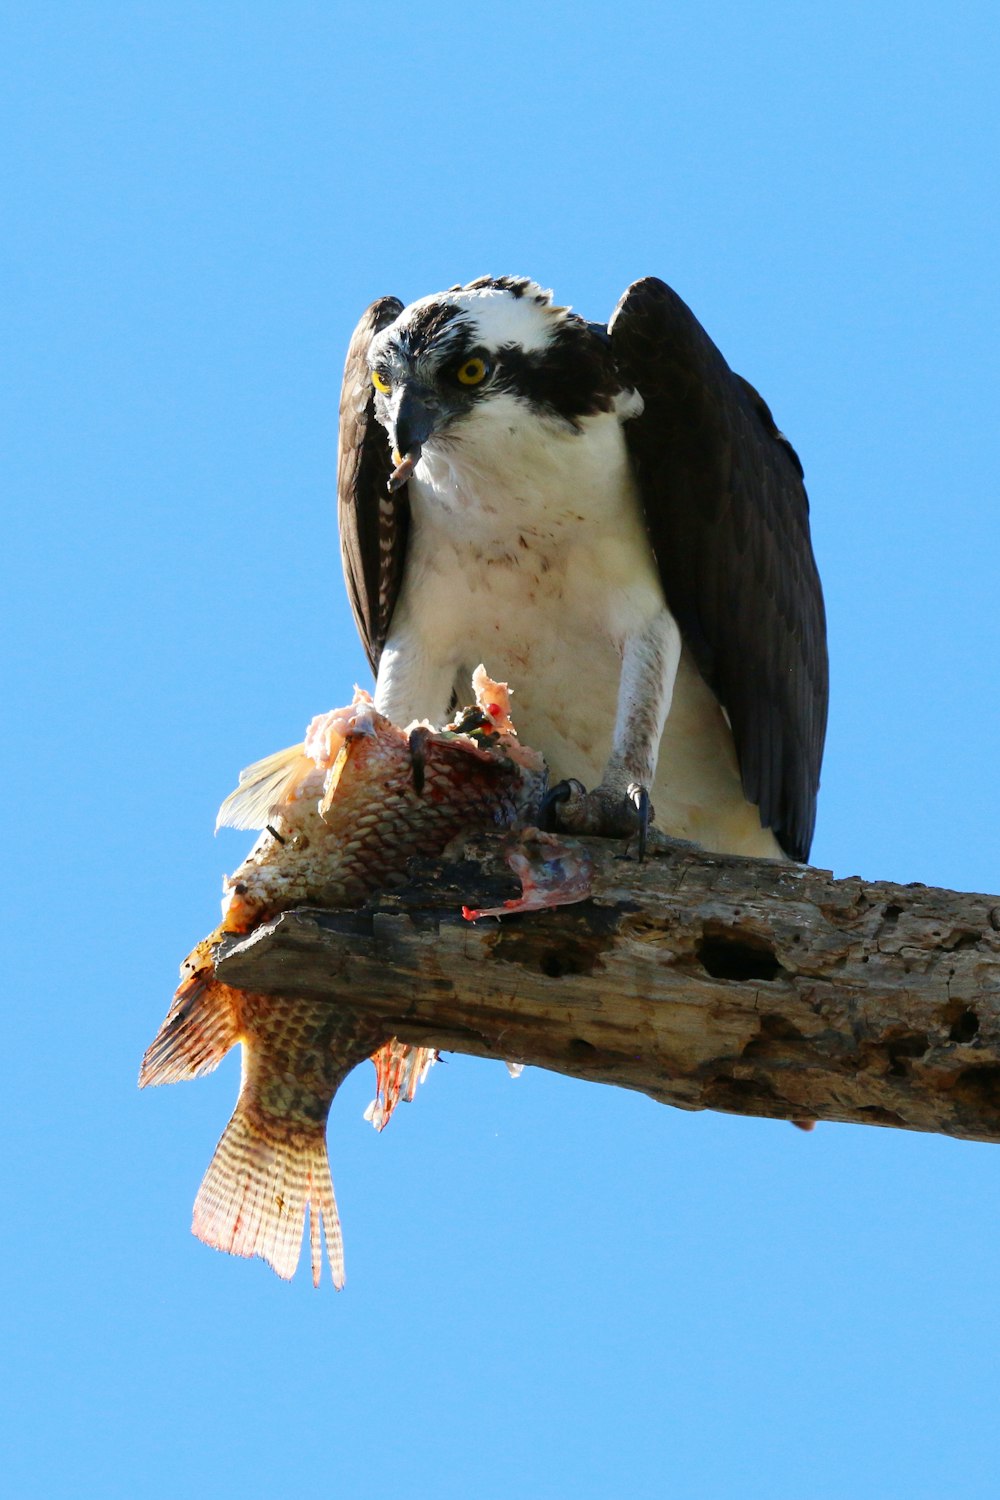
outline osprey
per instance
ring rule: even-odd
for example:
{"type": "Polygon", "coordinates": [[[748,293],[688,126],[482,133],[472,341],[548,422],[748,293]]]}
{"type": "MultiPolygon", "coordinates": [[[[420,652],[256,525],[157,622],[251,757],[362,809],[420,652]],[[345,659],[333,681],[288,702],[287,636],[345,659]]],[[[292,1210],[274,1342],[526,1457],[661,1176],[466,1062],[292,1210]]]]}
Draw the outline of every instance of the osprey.
{"type": "Polygon", "coordinates": [[[649,794],[660,829],[715,851],[806,860],[812,839],[828,697],[824,606],[811,545],[801,465],[757,391],[733,371],[680,297],[654,277],[630,285],[606,328],[575,315],[529,279],[489,276],[409,304],[384,296],[365,311],[349,346],[341,402],[338,488],[342,557],[352,608],[376,681],[375,706],[397,724],[423,717],[440,724],[479,661],[516,686],[518,729],[564,781],[556,792],[560,825],[579,832],[632,833],[649,794]]]}

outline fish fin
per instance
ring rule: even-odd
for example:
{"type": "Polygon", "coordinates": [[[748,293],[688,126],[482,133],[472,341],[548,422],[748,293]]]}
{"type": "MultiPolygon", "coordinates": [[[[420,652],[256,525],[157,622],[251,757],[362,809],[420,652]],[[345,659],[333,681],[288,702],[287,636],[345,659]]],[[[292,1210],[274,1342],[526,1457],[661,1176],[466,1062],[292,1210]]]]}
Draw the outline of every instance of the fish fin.
{"type": "Polygon", "coordinates": [[[322,1269],[320,1223],[325,1231],[327,1255],[334,1284],[339,1291],[344,1285],[343,1242],[326,1149],[325,1122],[291,1128],[253,1105],[245,1089],[215,1152],[194,1204],[192,1232],[210,1247],[243,1257],[260,1256],[282,1279],[291,1279],[298,1265],[307,1207],[310,1211],[310,1244],[313,1284],[319,1286],[322,1269]]]}
{"type": "Polygon", "coordinates": [[[213,980],[209,971],[195,973],[179,987],[163,1024],[144,1055],[139,1076],[139,1087],[189,1080],[213,1071],[238,1040],[238,1011],[230,988],[213,980]]]}
{"type": "Polygon", "coordinates": [[[401,1099],[405,1102],[412,1102],[418,1085],[424,1081],[432,1064],[438,1061],[439,1054],[436,1049],[421,1047],[403,1043],[393,1037],[372,1056],[376,1071],[376,1097],[365,1110],[364,1117],[379,1131],[384,1129],[401,1099]]]}
{"type": "Polygon", "coordinates": [[[246,830],[263,830],[276,809],[289,800],[293,792],[305,776],[315,771],[315,764],[304,752],[301,743],[266,757],[241,771],[238,787],[225,798],[217,815],[216,830],[223,827],[246,830]]]}
{"type": "Polygon", "coordinates": [[[319,805],[320,816],[325,820],[335,800],[340,781],[349,759],[355,741],[348,737],[340,749],[327,776],[324,793],[319,805]]]}

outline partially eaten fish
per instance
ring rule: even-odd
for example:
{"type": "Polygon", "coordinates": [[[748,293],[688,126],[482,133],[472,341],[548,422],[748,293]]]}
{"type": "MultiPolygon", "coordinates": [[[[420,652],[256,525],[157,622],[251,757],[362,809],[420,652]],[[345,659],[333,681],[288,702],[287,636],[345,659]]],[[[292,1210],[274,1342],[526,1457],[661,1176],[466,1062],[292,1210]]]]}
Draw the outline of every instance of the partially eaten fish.
{"type": "MultiPolygon", "coordinates": [[[[509,717],[509,693],[480,667],[472,678],[477,703],[443,731],[422,724],[403,731],[377,712],[368,694],[358,689],[351,705],[312,720],[303,743],[250,766],[220,810],[219,825],[265,830],[240,868],[224,882],[223,921],[185,960],[171,1009],[142,1062],[140,1086],[179,1081],[212,1071],[235,1043],[243,1043],[242,1081],[236,1110],[220,1141],[195,1203],[192,1231],[209,1245],[243,1256],[260,1255],[282,1277],[291,1278],[298,1264],[307,1206],[314,1285],[321,1279],[321,1222],[334,1284],[344,1284],[342,1240],[326,1150],[326,1120],[336,1089],[356,1064],[375,1054],[378,1093],[369,1115],[381,1129],[398,1099],[411,1096],[436,1054],[389,1038],[383,1022],[335,1002],[291,999],[233,989],[214,978],[213,951],[226,934],[247,932],[281,911],[303,904],[356,907],[374,892],[404,881],[411,856],[441,854],[457,837],[515,829],[531,821],[546,784],[543,758],[519,743],[509,717]]],[[[524,908],[582,899],[586,892],[585,868],[565,869],[556,842],[533,861],[537,877],[526,885],[524,908]]]]}

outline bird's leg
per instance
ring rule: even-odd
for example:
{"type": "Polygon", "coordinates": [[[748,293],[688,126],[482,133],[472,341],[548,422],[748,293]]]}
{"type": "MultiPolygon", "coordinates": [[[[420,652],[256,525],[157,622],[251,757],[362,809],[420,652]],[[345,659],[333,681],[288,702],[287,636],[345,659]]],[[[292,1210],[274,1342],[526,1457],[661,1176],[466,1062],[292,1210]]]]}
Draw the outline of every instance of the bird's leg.
{"type": "Polygon", "coordinates": [[[415,639],[404,635],[402,643],[388,642],[381,655],[374,698],[375,707],[393,723],[404,727],[418,719],[425,719],[437,727],[446,723],[456,674],[456,664],[441,657],[415,639]]]}
{"type": "Polygon", "coordinates": [[[654,812],[649,800],[663,728],[670,707],[681,651],[681,634],[671,614],[665,607],[646,627],[625,640],[612,750],[599,785],[587,792],[578,781],[561,782],[551,790],[543,805],[543,817],[554,826],[574,833],[613,837],[639,837],[641,854],[655,831],[649,828],[654,812]]]}

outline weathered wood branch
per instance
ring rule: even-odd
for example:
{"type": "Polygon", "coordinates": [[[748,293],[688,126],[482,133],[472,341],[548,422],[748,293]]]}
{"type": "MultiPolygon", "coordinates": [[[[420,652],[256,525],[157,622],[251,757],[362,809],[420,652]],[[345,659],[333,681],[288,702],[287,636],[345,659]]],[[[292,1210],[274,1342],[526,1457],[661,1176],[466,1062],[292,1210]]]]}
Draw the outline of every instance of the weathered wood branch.
{"type": "Polygon", "coordinates": [[[895,1126],[1000,1142],[1000,897],[833,877],[819,869],[685,851],[640,864],[616,858],[616,847],[590,840],[595,866],[593,898],[578,905],[470,925],[461,915],[461,904],[492,905],[519,890],[493,841],[484,841],[459,864],[423,862],[405,886],[359,912],[293,911],[225,947],[216,966],[220,980],[247,989],[347,1003],[385,1018],[387,1033],[413,1043],[525,1063],[634,1089],[676,1106],[809,1121],[819,1119],[895,1126]]]}

